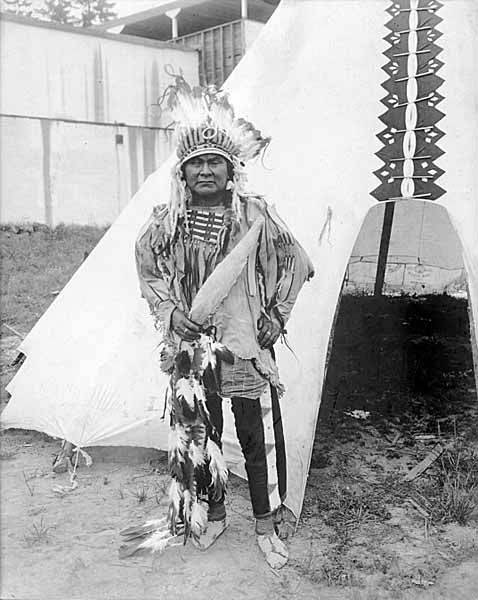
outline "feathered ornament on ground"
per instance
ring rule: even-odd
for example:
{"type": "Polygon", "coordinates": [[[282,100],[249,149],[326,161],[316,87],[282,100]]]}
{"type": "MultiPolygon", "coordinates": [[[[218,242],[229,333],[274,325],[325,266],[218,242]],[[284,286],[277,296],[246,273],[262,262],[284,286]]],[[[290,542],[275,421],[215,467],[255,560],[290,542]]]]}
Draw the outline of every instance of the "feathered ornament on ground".
{"type": "MultiPolygon", "coordinates": [[[[203,381],[204,377],[213,378],[217,359],[232,361],[232,354],[214,339],[214,330],[211,328],[201,335],[198,341],[192,343],[182,342],[179,350],[169,361],[163,355],[163,364],[173,364],[171,375],[171,393],[169,399],[169,407],[171,422],[168,459],[171,481],[169,489],[169,507],[167,517],[149,521],[141,525],[127,528],[121,531],[124,543],[119,550],[120,558],[125,558],[139,551],[161,552],[169,546],[181,543],[186,543],[189,537],[199,538],[207,529],[208,505],[206,501],[209,493],[218,498],[223,496],[227,487],[228,471],[219,444],[219,438],[211,422],[207,408],[203,381]]],[[[174,347],[168,347],[163,352],[174,352],[174,347]]]]}

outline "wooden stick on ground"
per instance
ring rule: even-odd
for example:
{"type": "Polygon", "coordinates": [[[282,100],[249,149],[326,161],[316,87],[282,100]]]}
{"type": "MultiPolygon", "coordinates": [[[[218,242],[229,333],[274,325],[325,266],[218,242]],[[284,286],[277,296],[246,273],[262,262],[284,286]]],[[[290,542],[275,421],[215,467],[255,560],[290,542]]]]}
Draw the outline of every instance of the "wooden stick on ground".
{"type": "Polygon", "coordinates": [[[413,481],[427,470],[437,459],[441,455],[445,448],[440,444],[436,444],[432,450],[427,454],[425,458],[406,474],[402,481],[413,481]]]}
{"type": "Polygon", "coordinates": [[[7,324],[8,323],[3,322],[2,324],[9,330],[16,335],[22,340],[26,337],[25,336],[15,329],[7,324]]]}

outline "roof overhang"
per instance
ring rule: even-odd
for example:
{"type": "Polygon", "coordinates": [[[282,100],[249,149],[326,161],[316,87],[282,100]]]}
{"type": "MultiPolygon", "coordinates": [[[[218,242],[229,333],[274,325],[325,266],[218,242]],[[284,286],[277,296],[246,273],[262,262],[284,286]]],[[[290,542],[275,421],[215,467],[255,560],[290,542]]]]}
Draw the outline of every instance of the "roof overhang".
{"type": "MultiPolygon", "coordinates": [[[[241,0],[169,0],[154,8],[105,23],[91,28],[97,31],[110,31],[122,26],[122,33],[161,40],[168,40],[172,38],[171,20],[166,13],[177,8],[181,9],[178,18],[179,37],[241,19],[241,0]]],[[[248,18],[263,23],[267,22],[274,11],[277,0],[248,0],[248,18]]]]}

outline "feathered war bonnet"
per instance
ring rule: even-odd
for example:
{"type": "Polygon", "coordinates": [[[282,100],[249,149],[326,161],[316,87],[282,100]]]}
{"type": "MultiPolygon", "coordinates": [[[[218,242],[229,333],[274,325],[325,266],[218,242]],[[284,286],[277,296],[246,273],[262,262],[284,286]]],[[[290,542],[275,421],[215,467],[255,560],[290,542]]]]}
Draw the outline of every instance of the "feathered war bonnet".
{"type": "Polygon", "coordinates": [[[240,194],[244,192],[244,186],[246,182],[245,163],[263,152],[271,140],[265,137],[249,122],[241,118],[236,118],[234,110],[226,93],[218,90],[213,86],[191,88],[181,75],[175,75],[175,84],[168,87],[163,96],[162,102],[166,101],[168,110],[172,115],[175,126],[175,141],[178,160],[173,169],[169,215],[171,231],[173,236],[179,217],[185,216],[190,194],[186,187],[182,167],[189,159],[202,154],[217,154],[227,159],[232,166],[233,180],[229,185],[232,195],[232,209],[236,218],[240,220],[240,194]]]}

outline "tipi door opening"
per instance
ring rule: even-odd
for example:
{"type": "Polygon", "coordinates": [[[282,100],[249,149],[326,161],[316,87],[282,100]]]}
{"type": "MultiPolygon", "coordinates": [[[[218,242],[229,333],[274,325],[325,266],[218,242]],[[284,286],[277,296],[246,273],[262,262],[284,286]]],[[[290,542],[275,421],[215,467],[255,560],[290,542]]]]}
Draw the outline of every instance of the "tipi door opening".
{"type": "MultiPolygon", "coordinates": [[[[338,535],[344,519],[360,528],[361,519],[387,521],[410,497],[421,509],[427,523],[444,517],[443,499],[447,465],[455,464],[457,481],[477,484],[478,455],[472,448],[478,434],[478,402],[466,275],[461,256],[460,242],[443,207],[424,202],[395,202],[393,219],[386,244],[386,262],[381,290],[377,293],[376,280],[384,234],[385,206],[378,204],[370,210],[362,226],[349,261],[330,339],[327,367],[304,506],[305,517],[329,520],[338,535]],[[407,474],[429,456],[431,466],[425,475],[407,483],[407,474]]],[[[470,488],[463,484],[463,504],[468,504],[470,488]]]]}

